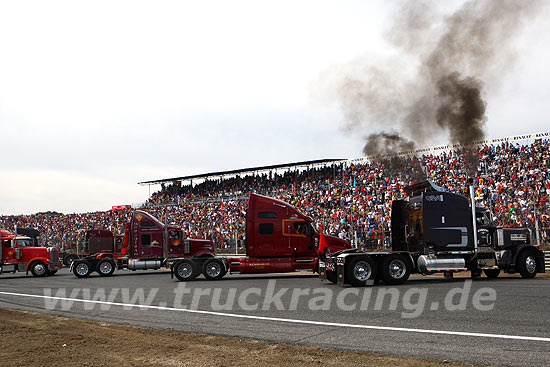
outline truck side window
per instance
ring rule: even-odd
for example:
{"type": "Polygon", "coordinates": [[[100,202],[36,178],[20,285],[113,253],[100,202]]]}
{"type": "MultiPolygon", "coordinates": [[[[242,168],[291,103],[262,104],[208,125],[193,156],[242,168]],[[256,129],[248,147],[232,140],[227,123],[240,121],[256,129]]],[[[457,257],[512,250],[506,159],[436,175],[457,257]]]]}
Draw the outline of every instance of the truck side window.
{"type": "Polygon", "coordinates": [[[149,234],[142,234],[141,243],[142,246],[151,246],[151,235],[149,234]]]}
{"type": "Polygon", "coordinates": [[[259,226],[259,234],[266,235],[273,234],[274,230],[274,226],[273,223],[260,223],[259,226]]]}
{"type": "Polygon", "coordinates": [[[278,218],[277,213],[268,211],[266,212],[259,212],[258,217],[261,218],[278,218]]]}
{"type": "Polygon", "coordinates": [[[5,248],[7,248],[11,247],[10,241],[8,240],[4,240],[3,243],[5,248]]]}

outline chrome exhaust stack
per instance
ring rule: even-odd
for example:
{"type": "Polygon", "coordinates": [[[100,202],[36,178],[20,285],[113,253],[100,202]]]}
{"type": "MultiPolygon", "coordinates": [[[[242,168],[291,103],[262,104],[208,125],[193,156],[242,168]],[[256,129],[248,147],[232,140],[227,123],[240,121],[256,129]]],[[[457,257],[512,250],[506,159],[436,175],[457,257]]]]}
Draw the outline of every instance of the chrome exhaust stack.
{"type": "Polygon", "coordinates": [[[473,242],[474,240],[474,254],[472,260],[473,260],[477,257],[478,253],[477,227],[476,216],[475,195],[473,182],[473,178],[472,177],[469,181],[470,185],[469,188],[471,204],[472,216],[473,242]]]}

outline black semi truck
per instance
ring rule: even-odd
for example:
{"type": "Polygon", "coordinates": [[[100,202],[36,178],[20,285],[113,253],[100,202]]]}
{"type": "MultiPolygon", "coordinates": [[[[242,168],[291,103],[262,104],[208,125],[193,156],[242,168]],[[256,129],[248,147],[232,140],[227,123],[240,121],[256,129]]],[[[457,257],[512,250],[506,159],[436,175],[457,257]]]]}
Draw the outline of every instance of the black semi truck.
{"type": "Polygon", "coordinates": [[[393,200],[392,205],[391,223],[392,231],[392,250],[380,252],[363,252],[357,249],[345,250],[327,254],[319,261],[319,273],[321,278],[342,285],[362,286],[379,280],[391,285],[404,283],[412,273],[429,274],[444,272],[447,277],[451,277],[455,272],[470,271],[473,277],[479,276],[482,272],[489,277],[498,277],[501,271],[508,273],[519,273],[524,278],[533,278],[537,273],[545,273],[545,262],[544,253],[531,243],[531,234],[528,228],[502,228],[494,224],[491,213],[488,209],[469,204],[475,203],[473,186],[470,186],[470,202],[466,196],[448,192],[428,181],[405,188],[409,198],[405,200],[393,200]]]}

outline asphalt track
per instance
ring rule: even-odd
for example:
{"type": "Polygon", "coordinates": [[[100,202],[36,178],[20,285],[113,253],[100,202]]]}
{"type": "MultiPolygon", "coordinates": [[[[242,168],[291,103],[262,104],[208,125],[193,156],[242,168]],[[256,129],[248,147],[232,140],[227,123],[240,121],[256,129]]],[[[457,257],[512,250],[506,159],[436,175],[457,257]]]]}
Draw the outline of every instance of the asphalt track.
{"type": "Polygon", "coordinates": [[[321,282],[314,276],[301,274],[253,275],[231,275],[214,282],[201,278],[189,283],[177,282],[167,271],[145,272],[117,271],[111,278],[101,278],[96,274],[86,279],[77,279],[65,269],[53,277],[39,278],[17,274],[3,274],[0,278],[0,307],[42,312],[80,318],[166,329],[262,339],[274,342],[287,342],[390,354],[479,363],[521,366],[550,366],[550,278],[538,278],[528,280],[516,278],[479,279],[467,284],[463,279],[448,280],[420,277],[411,279],[406,284],[389,289],[380,285],[362,288],[343,288],[321,282]],[[494,301],[488,298],[475,305],[474,296],[482,288],[492,289],[496,297],[494,301]],[[330,301],[328,309],[312,310],[311,305],[318,305],[322,293],[324,302],[330,301]],[[278,301],[264,303],[266,293],[282,294],[278,301]],[[228,302],[234,306],[221,309],[215,305],[228,302]],[[129,304],[148,304],[146,308],[132,308],[129,304]],[[188,291],[177,296],[177,288],[188,291]],[[304,294],[300,297],[292,297],[293,292],[304,294]],[[144,297],[131,299],[143,291],[144,297]],[[425,294],[425,302],[421,302],[421,294],[425,294]],[[231,292],[236,296],[231,303],[231,292]]]}

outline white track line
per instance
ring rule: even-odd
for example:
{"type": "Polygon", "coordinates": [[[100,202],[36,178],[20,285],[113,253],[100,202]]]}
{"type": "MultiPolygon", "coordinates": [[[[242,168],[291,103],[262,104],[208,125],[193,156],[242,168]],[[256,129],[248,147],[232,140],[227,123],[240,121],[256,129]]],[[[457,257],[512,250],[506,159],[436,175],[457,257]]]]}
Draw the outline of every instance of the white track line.
{"type": "Polygon", "coordinates": [[[8,292],[0,291],[0,294],[11,296],[47,299],[77,302],[99,304],[117,306],[181,312],[199,314],[236,318],[269,321],[320,326],[324,326],[344,328],[363,329],[391,331],[431,334],[476,337],[533,341],[550,342],[550,338],[543,337],[523,336],[500,334],[478,333],[455,331],[424,329],[407,328],[367,325],[363,325],[304,320],[237,314],[210,311],[194,310],[161,306],[129,304],[113,302],[60,297],[8,292]]]}

